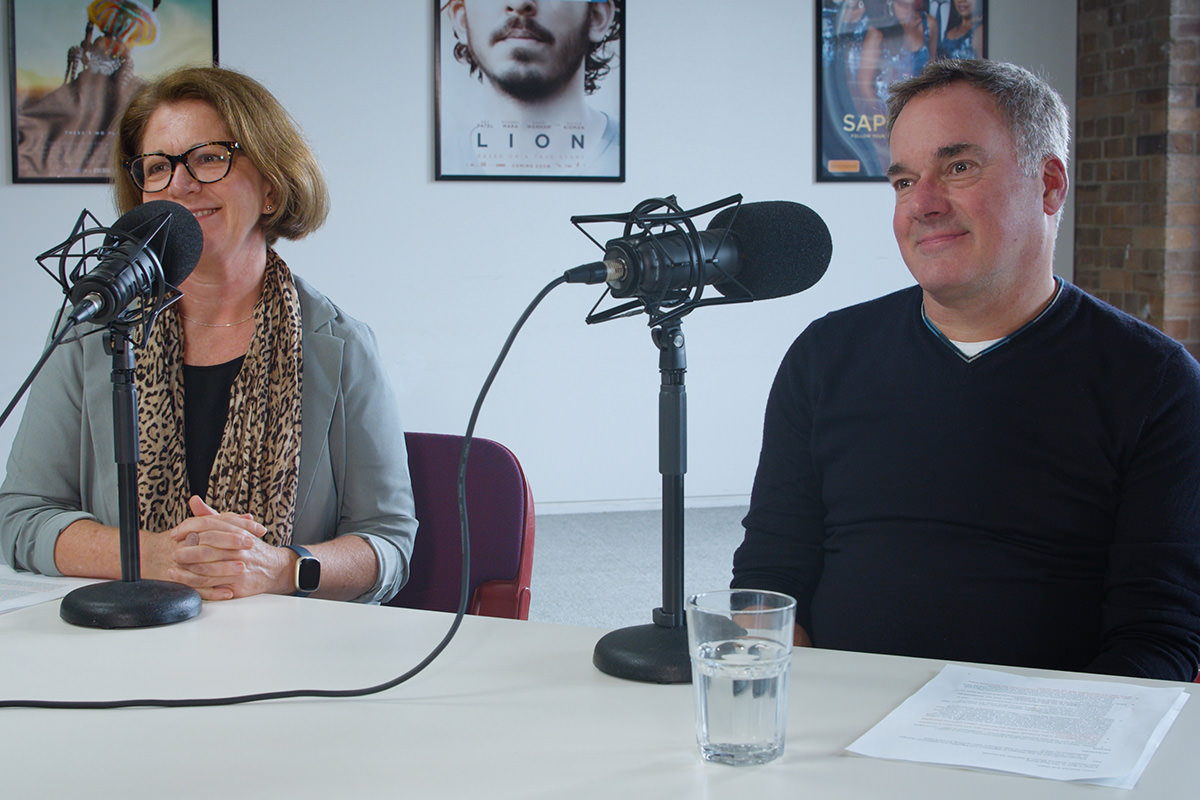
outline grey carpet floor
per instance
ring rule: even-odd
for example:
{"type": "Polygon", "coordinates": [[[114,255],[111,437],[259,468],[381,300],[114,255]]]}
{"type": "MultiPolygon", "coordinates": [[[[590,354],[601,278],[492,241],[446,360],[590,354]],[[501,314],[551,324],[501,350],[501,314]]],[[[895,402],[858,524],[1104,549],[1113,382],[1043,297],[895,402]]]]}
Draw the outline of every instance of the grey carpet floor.
{"type": "MultiPolygon", "coordinates": [[[[661,512],[653,510],[539,516],[536,525],[530,620],[610,629],[650,623],[652,610],[663,605],[661,512]]],[[[732,554],[744,536],[740,521],[747,511],[744,507],[689,508],[685,512],[684,592],[688,594],[727,587],[731,576],[732,554]]]]}

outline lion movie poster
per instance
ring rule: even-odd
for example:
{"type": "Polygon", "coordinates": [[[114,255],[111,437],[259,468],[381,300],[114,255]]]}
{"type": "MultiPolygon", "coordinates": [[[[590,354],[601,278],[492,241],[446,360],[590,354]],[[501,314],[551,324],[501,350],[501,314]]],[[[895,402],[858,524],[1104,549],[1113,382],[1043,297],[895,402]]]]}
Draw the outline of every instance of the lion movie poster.
{"type": "Polygon", "coordinates": [[[818,153],[817,180],[826,182],[885,181],[889,159],[886,126],[887,87],[893,82],[916,74],[930,61],[945,58],[987,58],[986,31],[987,0],[822,0],[817,8],[817,22],[820,39],[817,55],[818,153]]]}
{"type": "Polygon", "coordinates": [[[103,182],[109,179],[108,157],[116,123],[134,93],[146,82],[182,65],[213,65],[217,58],[216,0],[9,0],[11,118],[12,122],[12,177],[14,182],[103,182]]]}
{"type": "Polygon", "coordinates": [[[536,3],[513,3],[502,0],[434,0],[437,23],[435,27],[435,177],[439,180],[561,180],[624,181],[624,0],[540,0],[536,3]]]}

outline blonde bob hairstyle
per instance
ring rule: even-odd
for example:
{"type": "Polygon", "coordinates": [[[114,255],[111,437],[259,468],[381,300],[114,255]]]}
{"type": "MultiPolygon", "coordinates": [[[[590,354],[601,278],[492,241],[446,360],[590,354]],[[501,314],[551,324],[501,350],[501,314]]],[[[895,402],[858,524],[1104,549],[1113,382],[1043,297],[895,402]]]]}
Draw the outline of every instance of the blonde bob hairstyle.
{"type": "Polygon", "coordinates": [[[299,239],[316,230],[325,222],[329,208],[328,188],[315,157],[295,122],[271,93],[257,81],[236,71],[217,67],[198,67],[174,71],[142,88],[134,97],[119,122],[111,163],[116,205],[122,214],[141,204],[144,196],[123,164],[128,159],[142,153],[141,147],[146,126],[153,112],[161,106],[187,100],[201,100],[213,107],[229,128],[231,136],[241,145],[234,157],[247,157],[274,190],[275,210],[262,216],[262,227],[269,245],[280,238],[299,239]]]}

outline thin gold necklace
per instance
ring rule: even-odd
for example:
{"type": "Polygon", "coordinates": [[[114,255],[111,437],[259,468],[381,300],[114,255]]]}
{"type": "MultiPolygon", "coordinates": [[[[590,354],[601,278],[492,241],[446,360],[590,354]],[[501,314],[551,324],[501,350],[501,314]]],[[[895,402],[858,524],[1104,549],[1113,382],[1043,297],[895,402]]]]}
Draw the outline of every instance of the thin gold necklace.
{"type": "Polygon", "coordinates": [[[184,320],[203,327],[214,328],[223,328],[239,326],[249,321],[253,320],[255,315],[253,313],[249,316],[241,320],[228,323],[213,323],[200,321],[187,316],[180,312],[179,315],[184,320]]]}

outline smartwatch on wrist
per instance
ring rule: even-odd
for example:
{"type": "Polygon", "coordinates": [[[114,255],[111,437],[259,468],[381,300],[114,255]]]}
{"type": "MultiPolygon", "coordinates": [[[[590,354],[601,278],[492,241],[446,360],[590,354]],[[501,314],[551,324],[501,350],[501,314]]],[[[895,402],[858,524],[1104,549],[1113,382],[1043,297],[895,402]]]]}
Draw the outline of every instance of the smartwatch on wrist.
{"type": "Polygon", "coordinates": [[[321,568],[319,560],[311,554],[311,552],[302,546],[290,544],[284,546],[296,553],[299,557],[295,566],[294,584],[295,588],[292,596],[303,597],[307,596],[319,588],[321,568]]]}

